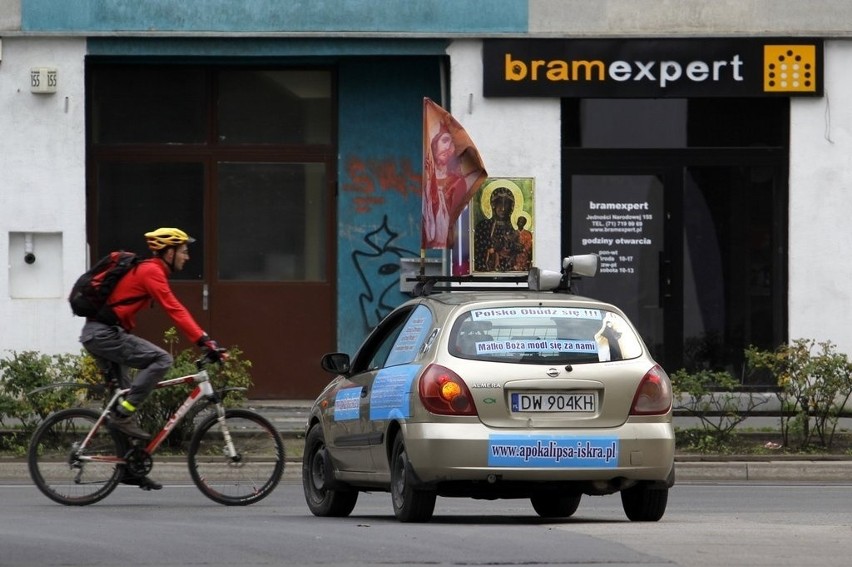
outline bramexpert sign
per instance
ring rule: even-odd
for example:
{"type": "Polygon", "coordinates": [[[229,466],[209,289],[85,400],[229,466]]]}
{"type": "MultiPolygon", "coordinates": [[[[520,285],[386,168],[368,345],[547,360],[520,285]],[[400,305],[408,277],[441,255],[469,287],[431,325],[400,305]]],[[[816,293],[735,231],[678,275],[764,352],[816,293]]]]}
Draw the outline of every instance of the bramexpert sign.
{"type": "Polygon", "coordinates": [[[625,98],[805,96],[823,96],[822,60],[822,40],[802,38],[765,38],[755,39],[725,38],[692,38],[688,39],[542,39],[497,39],[485,41],[483,51],[484,97],[536,96],[557,97],[620,97],[625,98]]]}

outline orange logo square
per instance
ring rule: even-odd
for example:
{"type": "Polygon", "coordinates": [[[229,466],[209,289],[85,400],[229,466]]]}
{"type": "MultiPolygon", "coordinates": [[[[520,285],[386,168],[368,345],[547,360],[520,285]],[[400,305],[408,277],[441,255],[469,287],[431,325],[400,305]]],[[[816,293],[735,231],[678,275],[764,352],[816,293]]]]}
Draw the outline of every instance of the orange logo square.
{"type": "Polygon", "coordinates": [[[812,45],[764,45],[764,92],[816,92],[816,47],[812,45]]]}

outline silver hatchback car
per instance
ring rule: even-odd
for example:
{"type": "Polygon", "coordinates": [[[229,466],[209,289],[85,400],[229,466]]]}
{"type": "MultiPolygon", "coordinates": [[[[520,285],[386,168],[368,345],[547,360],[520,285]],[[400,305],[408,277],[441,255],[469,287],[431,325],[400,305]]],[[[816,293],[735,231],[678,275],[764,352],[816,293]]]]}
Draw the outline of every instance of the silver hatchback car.
{"type": "Polygon", "coordinates": [[[657,521],[664,515],[669,488],[674,484],[674,440],[671,384],[665,371],[653,360],[639,335],[622,311],[613,305],[566,293],[575,257],[564,259],[562,275],[531,269],[528,289],[444,292],[411,299],[390,313],[368,337],[354,357],[335,352],[322,358],[322,367],[336,375],[314,402],[307,422],[302,482],[308,507],[316,516],[347,516],[354,508],[360,491],[389,491],[396,518],[407,523],[430,520],[438,497],[529,498],[536,513],[546,518],[569,517],[578,509],[582,495],[604,495],[620,492],[625,515],[633,521],[657,521]],[[536,291],[549,279],[557,291],[536,291]]]}

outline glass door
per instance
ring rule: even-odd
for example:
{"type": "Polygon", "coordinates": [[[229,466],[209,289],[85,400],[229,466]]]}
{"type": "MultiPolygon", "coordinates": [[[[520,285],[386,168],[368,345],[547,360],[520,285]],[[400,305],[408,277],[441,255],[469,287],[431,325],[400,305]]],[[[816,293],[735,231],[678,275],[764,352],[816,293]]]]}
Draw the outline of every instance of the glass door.
{"type": "Polygon", "coordinates": [[[633,174],[580,174],[571,176],[571,221],[570,254],[597,253],[601,259],[600,272],[595,278],[583,278],[578,284],[578,293],[617,304],[629,316],[657,360],[666,360],[666,346],[679,332],[665,315],[665,310],[674,308],[672,301],[678,294],[677,283],[672,274],[675,261],[671,254],[675,245],[666,246],[666,220],[672,217],[667,211],[667,185],[676,184],[676,178],[661,171],[633,174]]]}
{"type": "Polygon", "coordinates": [[[578,293],[617,304],[633,321],[652,353],[667,370],[726,370],[747,384],[756,379],[745,371],[744,352],[751,344],[769,350],[784,341],[786,330],[786,231],[777,221],[786,207],[781,181],[782,168],[765,165],[661,165],[657,167],[613,167],[607,172],[569,174],[570,240],[563,245],[564,255],[595,252],[601,257],[600,274],[578,281],[578,293]]]}
{"type": "Polygon", "coordinates": [[[702,165],[683,168],[682,208],[682,263],[677,275],[682,291],[683,329],[681,366],[693,371],[703,369],[725,369],[748,385],[758,379],[744,371],[744,350],[751,345],[770,350],[785,342],[786,333],[786,225],[778,220],[785,217],[786,203],[781,188],[782,168],[769,166],[746,166],[702,165]]]}
{"type": "Polygon", "coordinates": [[[744,365],[744,350],[750,346],[771,350],[787,341],[787,184],[790,110],[788,98],[628,99],[562,99],[563,256],[596,251],[603,261],[602,274],[582,281],[581,292],[613,303],[625,309],[657,359],[670,373],[679,369],[727,371],[746,385],[773,385],[770,377],[750,375],[744,365]]]}

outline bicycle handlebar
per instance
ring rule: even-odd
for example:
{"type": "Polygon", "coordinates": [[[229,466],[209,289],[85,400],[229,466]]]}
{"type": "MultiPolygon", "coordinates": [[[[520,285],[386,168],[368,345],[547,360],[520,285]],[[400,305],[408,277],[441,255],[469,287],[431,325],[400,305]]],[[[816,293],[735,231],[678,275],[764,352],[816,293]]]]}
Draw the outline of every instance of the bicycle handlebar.
{"type": "Polygon", "coordinates": [[[212,349],[203,349],[203,356],[195,361],[195,365],[198,370],[200,370],[205,366],[213,362],[221,364],[225,362],[228,358],[227,352],[226,348],[221,347],[214,350],[212,349]]]}

